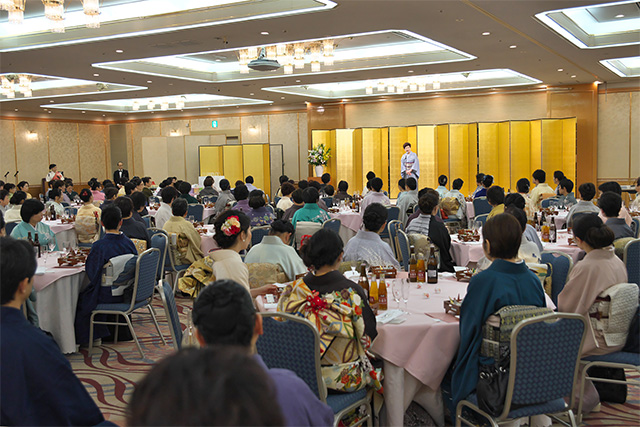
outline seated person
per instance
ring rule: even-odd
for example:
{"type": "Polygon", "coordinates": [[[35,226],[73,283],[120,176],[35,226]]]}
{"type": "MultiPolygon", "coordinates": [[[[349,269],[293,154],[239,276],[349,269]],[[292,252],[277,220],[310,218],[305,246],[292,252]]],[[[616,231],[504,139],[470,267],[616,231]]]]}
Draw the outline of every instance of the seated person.
{"type": "Polygon", "coordinates": [[[268,369],[256,351],[256,341],[262,333],[262,317],[257,313],[250,295],[241,285],[231,280],[218,280],[203,290],[195,302],[193,309],[193,323],[196,329],[196,338],[202,347],[219,347],[225,345],[235,346],[253,359],[272,380],[276,390],[275,398],[282,410],[286,426],[323,426],[333,424],[333,412],[329,406],[318,399],[306,383],[289,370],[281,369],[268,369]]]}
{"type": "Polygon", "coordinates": [[[250,175],[248,176],[247,176],[244,183],[249,193],[252,191],[257,190],[258,188],[254,186],[254,178],[250,175]]]}
{"type": "Polygon", "coordinates": [[[531,305],[539,307],[546,307],[544,291],[538,278],[527,267],[524,262],[517,259],[522,236],[522,228],[513,216],[506,214],[499,214],[487,221],[483,228],[483,248],[486,256],[492,263],[488,269],[473,276],[468,286],[466,295],[462,303],[460,321],[460,344],[457,357],[452,374],[450,387],[447,383],[442,384],[445,401],[454,412],[458,402],[475,392],[479,374],[479,365],[492,363],[493,359],[486,360],[479,355],[483,336],[482,329],[488,318],[502,307],[510,305],[531,305]],[[449,398],[449,388],[452,392],[449,398]]]}
{"type": "Polygon", "coordinates": [[[215,215],[218,215],[223,212],[226,208],[228,204],[235,202],[234,196],[231,192],[230,187],[230,182],[226,179],[222,179],[219,184],[221,191],[218,196],[214,208],[215,215]]]}
{"type": "Polygon", "coordinates": [[[328,173],[323,173],[321,177],[321,183],[322,181],[320,192],[323,198],[329,196],[325,191],[325,187],[330,184],[331,179],[331,175],[328,173]]]}
{"type": "Polygon", "coordinates": [[[396,206],[398,203],[405,194],[406,192],[406,180],[405,178],[401,178],[398,182],[398,190],[399,192],[396,201],[396,206]]]}
{"type": "Polygon", "coordinates": [[[480,197],[486,197],[487,191],[493,184],[494,180],[493,176],[491,175],[483,175],[482,188],[473,195],[474,199],[480,197]]]}
{"type": "Polygon", "coordinates": [[[85,188],[80,191],[79,197],[83,204],[78,210],[76,214],[75,227],[78,242],[88,244],[97,241],[100,235],[100,223],[101,209],[97,207],[93,204],[93,195],[91,191],[85,188]]]}
{"type": "Polygon", "coordinates": [[[240,349],[227,346],[212,347],[204,349],[187,348],[167,357],[155,364],[145,377],[136,386],[128,406],[126,425],[149,427],[163,425],[206,426],[283,426],[285,420],[279,405],[272,404],[277,398],[277,388],[262,365],[240,349]],[[176,402],[176,392],[180,395],[179,403],[176,402]]]}
{"type": "Polygon", "coordinates": [[[279,190],[281,194],[281,197],[276,206],[276,208],[285,211],[290,208],[294,204],[291,198],[291,194],[295,191],[295,187],[290,182],[284,182],[281,186],[279,190]]]}
{"type": "Polygon", "coordinates": [[[488,215],[487,219],[491,218],[496,215],[503,213],[505,209],[504,200],[505,196],[503,188],[496,185],[489,187],[486,195],[487,201],[492,207],[492,209],[488,215]]]}
{"type": "Polygon", "coordinates": [[[163,228],[165,223],[173,216],[171,204],[178,198],[178,191],[174,187],[167,185],[162,190],[160,194],[161,196],[161,201],[160,206],[157,211],[154,217],[157,228],[163,228]]]}
{"type": "Polygon", "coordinates": [[[524,210],[527,215],[527,218],[533,218],[534,211],[537,211],[537,209],[534,209],[531,203],[531,199],[528,194],[530,187],[530,181],[526,178],[522,178],[517,181],[516,185],[517,193],[524,198],[525,202],[525,206],[524,210]]]}
{"type": "Polygon", "coordinates": [[[147,227],[146,222],[142,218],[143,216],[147,216],[148,214],[146,207],[147,198],[143,192],[137,191],[132,193],[130,197],[133,204],[132,216],[135,221],[140,222],[143,226],[147,227]]]}
{"type": "Polygon", "coordinates": [[[315,188],[310,186],[303,191],[303,195],[304,206],[295,212],[291,220],[292,224],[295,226],[298,221],[302,221],[323,223],[330,218],[326,211],[322,209],[318,206],[319,194],[318,190],[315,188]]]}
{"type": "Polygon", "coordinates": [[[254,227],[268,225],[275,219],[275,215],[271,209],[266,206],[264,194],[261,190],[255,190],[250,193],[249,200],[249,206],[250,208],[247,214],[251,220],[251,226],[254,227]]]}
{"type": "Polygon", "coordinates": [[[3,368],[0,373],[0,387],[3,391],[0,395],[1,414],[0,421],[2,425],[97,425],[105,421],[103,416],[84,386],[75,375],[67,358],[61,354],[59,347],[51,337],[29,323],[21,311],[21,306],[25,304],[33,288],[33,279],[37,266],[36,258],[32,247],[29,243],[2,236],[0,240],[0,283],[1,289],[0,354],[3,368]]]}
{"type": "Polygon", "coordinates": [[[636,179],[635,184],[635,188],[636,192],[635,197],[632,202],[630,206],[630,209],[634,211],[640,211],[640,177],[636,179]]]}
{"type": "Polygon", "coordinates": [[[373,203],[368,206],[363,216],[363,220],[364,230],[359,230],[356,235],[347,242],[344,251],[343,261],[364,261],[373,266],[386,266],[391,265],[397,268],[401,267],[395,258],[389,245],[380,238],[380,233],[384,231],[387,224],[387,209],[379,203],[373,203]]]}
{"type": "Polygon", "coordinates": [[[333,186],[329,184],[327,184],[324,188],[324,193],[326,197],[328,197],[332,198],[332,203],[333,201],[333,197],[335,193],[335,190],[333,186]]]}
{"type": "Polygon", "coordinates": [[[188,204],[184,197],[173,201],[171,207],[173,216],[164,224],[163,229],[170,235],[177,234],[177,242],[174,253],[175,261],[180,265],[191,264],[205,256],[201,249],[201,236],[195,228],[193,224],[186,220],[186,216],[188,211],[188,204]]]}
{"type": "Polygon", "coordinates": [[[286,182],[288,182],[292,184],[293,186],[293,181],[289,182],[290,181],[288,176],[286,175],[281,175],[279,178],[279,182],[280,186],[276,192],[275,197],[283,197],[282,189],[282,185],[286,182]]]}
{"type": "Polygon", "coordinates": [[[530,193],[531,203],[533,207],[537,210],[541,205],[541,201],[547,198],[554,197],[556,196],[555,190],[549,186],[546,182],[546,173],[543,169],[539,169],[534,171],[532,175],[532,181],[536,186],[532,189],[530,193]]]}
{"type": "Polygon", "coordinates": [[[22,221],[15,227],[11,233],[11,237],[19,239],[28,239],[30,233],[33,240],[37,234],[39,242],[45,250],[49,247],[50,242],[54,243],[53,251],[59,251],[56,237],[48,225],[42,222],[44,210],[44,205],[38,199],[30,199],[23,202],[20,213],[22,221]]]}
{"type": "Polygon", "coordinates": [[[47,212],[51,212],[51,208],[53,207],[57,217],[63,216],[64,212],[64,208],[61,203],[62,199],[62,192],[58,187],[49,191],[49,200],[45,203],[45,208],[47,212]]]}
{"type": "Polygon", "coordinates": [[[188,204],[197,204],[198,200],[194,197],[190,195],[190,190],[191,192],[192,187],[190,183],[186,181],[181,181],[178,189],[180,193],[179,197],[184,199],[187,200],[188,204]]]}
{"type": "Polygon", "coordinates": [[[308,187],[312,187],[316,189],[318,191],[319,197],[317,204],[323,210],[328,212],[328,208],[326,204],[322,198],[319,196],[321,195],[323,190],[321,184],[316,181],[310,181],[308,187]]]}
{"type": "MultiPolygon", "coordinates": [[[[506,195],[504,200],[504,204],[507,209],[512,206],[519,209],[524,210],[526,209],[526,203],[524,198],[522,194],[516,193],[511,193],[506,195]]],[[[540,252],[544,251],[542,243],[534,227],[527,223],[523,236],[525,239],[536,244],[540,252]]]]}
{"type": "Polygon", "coordinates": [[[303,195],[303,190],[299,188],[291,193],[291,199],[293,203],[284,213],[282,219],[286,221],[291,221],[295,213],[304,206],[303,195]]]}
{"type": "Polygon", "coordinates": [[[89,186],[92,192],[94,203],[96,206],[100,206],[100,202],[104,201],[104,193],[102,192],[103,186],[96,178],[91,178],[88,183],[89,186]]]}
{"type": "Polygon", "coordinates": [[[429,237],[432,243],[438,247],[440,252],[440,271],[454,272],[454,263],[450,253],[451,243],[451,239],[446,227],[443,223],[435,220],[434,219],[439,208],[439,195],[434,189],[428,189],[423,196],[419,198],[420,215],[411,221],[407,227],[407,233],[416,233],[425,235],[429,237]]]}
{"type": "Polygon", "coordinates": [[[369,171],[366,175],[366,187],[363,191],[362,196],[364,197],[370,190],[371,192],[371,185],[370,183],[372,179],[376,177],[376,175],[373,171],[369,171]]]}
{"type": "Polygon", "coordinates": [[[537,264],[541,263],[541,251],[536,243],[528,240],[525,235],[527,228],[527,218],[524,210],[520,209],[515,206],[510,206],[504,212],[515,217],[518,221],[522,229],[523,234],[518,254],[518,258],[528,264],[537,264]]]}
{"type": "MultiPolygon", "coordinates": [[[[102,225],[105,229],[105,235],[93,244],[85,265],[85,269],[89,283],[79,294],[75,320],[76,343],[86,345],[89,341],[89,330],[91,313],[99,303],[123,303],[128,302],[124,296],[113,296],[111,287],[102,287],[102,275],[104,265],[112,258],[125,254],[137,255],[137,251],[132,241],[119,231],[122,224],[122,214],[119,208],[113,204],[102,209],[101,220],[102,225]]],[[[110,335],[107,325],[94,325],[94,339],[104,338],[110,335]]]]}
{"type": "Polygon", "coordinates": [[[448,180],[447,176],[445,175],[440,175],[438,178],[438,182],[439,186],[435,189],[439,193],[441,200],[444,196],[448,191],[446,187],[448,180]]]}
{"type": "Polygon", "coordinates": [[[381,178],[376,177],[370,181],[371,189],[367,194],[366,198],[361,201],[360,207],[362,214],[363,214],[369,204],[375,203],[379,203],[386,207],[391,206],[391,203],[388,197],[382,192],[383,182],[381,178]]]}
{"type": "Polygon", "coordinates": [[[604,192],[598,200],[598,206],[601,211],[601,215],[607,219],[605,223],[613,232],[616,240],[625,237],[635,237],[633,230],[626,224],[625,219],[619,217],[620,210],[622,206],[622,199],[617,193],[611,192],[604,192]]]}
{"type": "Polygon", "coordinates": [[[556,186],[555,191],[556,194],[558,195],[562,194],[560,192],[560,182],[564,179],[566,179],[566,177],[562,171],[558,170],[555,170],[553,176],[553,181],[556,186]]]}
{"type": "Polygon", "coordinates": [[[566,220],[567,226],[572,228],[573,222],[573,215],[581,213],[592,213],[599,214],[600,210],[592,201],[596,194],[596,186],[592,183],[583,183],[578,187],[578,191],[580,198],[576,204],[569,209],[566,220]]]}
{"type": "Polygon", "coordinates": [[[203,184],[204,188],[199,191],[198,195],[202,197],[205,196],[218,196],[218,191],[213,188],[214,181],[213,177],[209,176],[207,176],[203,182],[203,184]]]}
{"type": "Polygon", "coordinates": [[[76,199],[78,198],[78,194],[74,189],[74,185],[72,180],[68,178],[66,180],[65,178],[66,190],[65,192],[70,201],[77,201],[76,199]]]}
{"type": "MultiPolygon", "coordinates": [[[[617,194],[622,198],[622,190],[620,184],[616,182],[612,181],[610,182],[606,182],[600,185],[598,189],[601,193],[601,195],[606,192],[613,192],[617,194]]],[[[625,220],[626,225],[631,226],[632,219],[624,203],[622,203],[618,218],[621,218],[625,220]]],[[[603,222],[606,222],[606,217],[600,212],[600,217],[603,222]]]]}
{"type": "Polygon", "coordinates": [[[3,189],[4,190],[0,190],[0,213],[5,214],[10,208],[10,193],[7,191],[3,189]]]}
{"type": "Polygon", "coordinates": [[[298,275],[306,273],[307,269],[295,249],[290,244],[293,235],[295,231],[293,226],[290,222],[281,220],[276,220],[271,223],[271,229],[268,236],[264,236],[261,242],[251,248],[245,257],[245,263],[270,263],[279,265],[283,270],[289,281],[293,281],[298,275]]]}
{"type": "MultiPolygon", "coordinates": [[[[454,214],[449,213],[449,218],[454,217],[461,220],[466,216],[466,201],[464,195],[460,191],[464,183],[463,179],[457,178],[452,182],[452,189],[446,193],[442,198],[442,202],[449,198],[454,199],[458,201],[459,207],[456,213],[454,214]]],[[[443,205],[445,203],[440,203],[443,205]]]]}
{"type": "Polygon", "coordinates": [[[241,183],[235,186],[234,192],[234,196],[237,203],[233,207],[234,210],[238,210],[244,212],[245,214],[249,212],[251,208],[249,205],[249,201],[248,198],[250,193],[248,189],[244,184],[241,183]]]}
{"type": "Polygon", "coordinates": [[[148,177],[142,177],[141,179],[144,187],[141,191],[145,196],[148,201],[148,198],[153,196],[153,194],[152,187],[153,183],[150,177],[146,176],[148,177]]]}
{"type": "Polygon", "coordinates": [[[478,173],[477,175],[476,173],[476,184],[477,186],[473,193],[469,196],[475,198],[478,192],[482,190],[484,188],[483,184],[484,176],[486,176],[482,173],[478,173]]]}
{"type": "MultiPolygon", "coordinates": [[[[16,186],[16,192],[18,191],[22,191],[26,193],[28,199],[32,198],[31,194],[29,192],[29,183],[26,181],[20,181],[16,186]]],[[[71,187],[71,191],[73,189],[72,185],[71,187]]],[[[65,183],[67,183],[67,180],[65,180],[65,183]]],[[[71,197],[71,200],[73,200],[73,197],[71,197]]]]}
{"type": "Polygon", "coordinates": [[[13,195],[17,190],[17,188],[15,184],[11,183],[5,183],[2,189],[6,191],[10,194],[13,195]]]}
{"type": "Polygon", "coordinates": [[[121,210],[122,216],[122,224],[120,230],[124,235],[131,239],[139,240],[145,242],[145,250],[150,247],[149,236],[145,225],[133,219],[133,203],[128,196],[120,196],[112,203],[121,210]]]}
{"type": "Polygon", "coordinates": [[[333,195],[334,202],[338,203],[342,200],[346,200],[348,201],[352,199],[352,196],[347,193],[348,189],[348,182],[343,180],[338,183],[338,190],[334,196],[333,195]]]}
{"type": "MultiPolygon", "coordinates": [[[[113,203],[118,194],[118,189],[114,186],[109,186],[104,188],[104,200],[102,204],[100,205],[100,209],[103,209],[113,203]]],[[[94,196],[94,201],[95,199],[95,194],[94,196]]]]}
{"type": "Polygon", "coordinates": [[[407,212],[411,206],[415,206],[418,202],[418,197],[417,182],[415,178],[411,177],[405,180],[405,184],[407,189],[408,190],[402,193],[403,194],[402,198],[399,197],[396,202],[396,205],[399,209],[399,214],[398,219],[402,224],[406,223],[408,217],[407,212]]]}
{"type": "Polygon", "coordinates": [[[566,178],[565,178],[560,181],[558,186],[559,188],[559,196],[558,198],[559,202],[559,206],[563,207],[576,205],[577,201],[573,192],[574,185],[572,181],[566,178]]]}
{"type": "Polygon", "coordinates": [[[17,222],[21,221],[21,217],[20,212],[22,205],[27,198],[26,193],[22,191],[16,191],[10,199],[10,207],[4,214],[5,222],[17,222]]]}

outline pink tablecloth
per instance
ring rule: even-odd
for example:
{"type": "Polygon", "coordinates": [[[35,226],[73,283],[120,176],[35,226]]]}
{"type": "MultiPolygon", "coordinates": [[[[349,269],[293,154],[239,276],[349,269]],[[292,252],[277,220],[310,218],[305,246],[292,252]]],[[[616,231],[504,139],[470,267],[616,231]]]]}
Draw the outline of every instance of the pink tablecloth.
{"type": "Polygon", "coordinates": [[[484,255],[484,253],[481,242],[462,242],[458,240],[457,235],[451,235],[451,254],[457,266],[466,266],[470,263],[477,263],[484,255]]]}
{"type": "MultiPolygon", "coordinates": [[[[214,208],[207,208],[205,207],[203,211],[203,220],[205,220],[206,221],[210,216],[214,214],[214,208]]],[[[157,212],[157,210],[155,210],[149,209],[148,211],[150,216],[155,216],[157,212]]]]}
{"type": "Polygon", "coordinates": [[[201,249],[205,256],[212,250],[218,249],[218,245],[213,238],[214,233],[213,230],[214,225],[205,224],[205,228],[209,231],[206,235],[201,235],[201,249]]]}
{"type": "Polygon", "coordinates": [[[466,210],[467,218],[472,219],[470,218],[474,218],[475,214],[474,205],[473,207],[473,202],[466,201],[466,210]]]}
{"type": "Polygon", "coordinates": [[[56,281],[64,277],[70,276],[84,272],[84,266],[69,268],[59,268],[57,261],[59,254],[58,252],[54,252],[47,257],[47,254],[38,259],[38,269],[34,278],[34,282],[33,286],[36,291],[39,292],[56,281]]]}
{"type": "Polygon", "coordinates": [[[349,240],[355,236],[360,229],[362,225],[362,218],[360,213],[354,212],[348,211],[350,212],[329,213],[330,217],[340,219],[341,225],[339,234],[345,245],[349,240]]]}
{"type": "Polygon", "coordinates": [[[62,224],[60,220],[53,221],[49,221],[43,220],[42,222],[47,225],[49,226],[53,233],[57,234],[62,232],[71,230],[75,230],[75,224],[71,223],[62,224]]]}
{"type": "Polygon", "coordinates": [[[544,249],[546,251],[559,251],[567,254],[572,257],[574,264],[578,261],[578,258],[582,250],[575,245],[568,245],[568,239],[569,235],[567,230],[558,230],[558,236],[557,243],[543,243],[544,249]]]}

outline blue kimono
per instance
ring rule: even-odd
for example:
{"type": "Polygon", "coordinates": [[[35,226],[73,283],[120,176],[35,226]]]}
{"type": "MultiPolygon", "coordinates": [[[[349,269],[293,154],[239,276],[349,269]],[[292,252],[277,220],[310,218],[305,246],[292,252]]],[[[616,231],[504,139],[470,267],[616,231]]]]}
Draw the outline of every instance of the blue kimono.
{"type": "Polygon", "coordinates": [[[104,421],[103,416],[93,400],[72,370],[69,362],[61,353],[54,341],[40,330],[29,324],[19,309],[2,306],[0,310],[1,315],[0,328],[0,357],[2,361],[0,376],[0,387],[2,391],[0,398],[1,416],[0,421],[2,425],[53,425],[60,426],[83,425],[96,425],[104,421]]]}
{"type": "MultiPolygon", "coordinates": [[[[75,325],[76,343],[81,344],[89,343],[89,328],[91,314],[98,304],[105,303],[124,303],[123,296],[113,296],[111,287],[101,287],[103,267],[111,258],[121,255],[130,254],[137,255],[137,251],[132,241],[122,233],[116,234],[106,233],[103,238],[94,243],[86,260],[85,271],[90,282],[84,290],[79,295],[75,319],[75,325]]],[[[94,325],[94,339],[106,337],[109,333],[106,325],[94,325]]]]}
{"type": "Polygon", "coordinates": [[[461,341],[453,371],[451,385],[453,409],[461,399],[462,400],[475,391],[478,379],[479,369],[479,364],[494,364],[493,358],[481,358],[480,353],[482,338],[482,328],[489,316],[505,306],[512,305],[531,305],[539,307],[546,307],[544,291],[539,279],[529,270],[524,262],[514,263],[496,258],[488,269],[472,277],[467,289],[467,293],[462,303],[459,328],[461,341]]]}
{"type": "Polygon", "coordinates": [[[35,235],[38,234],[38,239],[43,251],[48,250],[48,245],[50,241],[55,242],[54,252],[59,250],[55,233],[53,233],[49,226],[42,222],[38,222],[35,229],[30,223],[22,221],[12,230],[11,237],[18,239],[28,239],[28,233],[31,233],[33,239],[35,240],[35,235]]]}

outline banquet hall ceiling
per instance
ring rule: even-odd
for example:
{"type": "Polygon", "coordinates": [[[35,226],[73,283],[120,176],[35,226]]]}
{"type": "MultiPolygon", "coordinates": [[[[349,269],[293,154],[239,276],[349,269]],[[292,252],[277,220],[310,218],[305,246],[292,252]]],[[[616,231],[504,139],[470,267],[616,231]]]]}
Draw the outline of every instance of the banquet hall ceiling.
{"type": "MultiPolygon", "coordinates": [[[[336,100],[313,98],[294,90],[283,92],[262,89],[266,88],[368,80],[373,82],[387,78],[407,78],[416,75],[467,73],[482,70],[508,69],[532,78],[536,82],[514,90],[538,89],[541,84],[551,86],[601,82],[608,87],[639,87],[640,79],[621,77],[601,64],[601,60],[639,56],[640,44],[590,49],[581,49],[542,23],[535,15],[546,11],[614,2],[572,0],[568,1],[482,0],[467,1],[335,0],[335,7],[315,12],[200,27],[139,36],[0,53],[0,73],[25,73],[85,80],[137,87],[141,89],[117,93],[106,92],[50,98],[8,100],[0,103],[0,111],[3,116],[37,117],[107,121],[172,117],[305,108],[305,102],[336,102],[336,100]],[[468,59],[452,62],[437,62],[420,65],[403,65],[401,61],[392,67],[375,67],[359,70],[284,75],[275,78],[230,80],[226,81],[200,81],[97,67],[93,64],[235,49],[253,46],[390,30],[401,30],[413,33],[464,53],[468,59]],[[125,113],[49,108],[49,105],[114,100],[129,98],[177,97],[189,94],[208,94],[271,102],[218,108],[201,108],[167,111],[125,113]]],[[[422,97],[427,94],[395,93],[392,99],[422,97]]],[[[146,20],[135,22],[136,28],[144,28],[146,20]]],[[[59,34],[49,33],[46,37],[55,41],[59,34]]],[[[27,0],[27,9],[40,2],[27,0]]],[[[6,12],[1,12],[0,24],[6,20],[6,12]]],[[[331,71],[331,67],[323,67],[323,71],[331,71]]],[[[381,92],[378,96],[390,96],[381,92]]]]}

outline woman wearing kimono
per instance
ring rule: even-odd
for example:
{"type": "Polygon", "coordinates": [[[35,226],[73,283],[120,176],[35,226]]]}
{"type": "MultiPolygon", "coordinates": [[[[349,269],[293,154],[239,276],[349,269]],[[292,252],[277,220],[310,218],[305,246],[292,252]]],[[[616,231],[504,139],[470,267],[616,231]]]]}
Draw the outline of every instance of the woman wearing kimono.
{"type": "Polygon", "coordinates": [[[12,230],[11,237],[22,239],[27,239],[30,233],[33,240],[38,236],[38,241],[43,248],[48,248],[50,243],[54,244],[53,251],[59,250],[55,234],[52,231],[49,226],[41,222],[42,220],[45,207],[43,203],[36,199],[30,199],[23,202],[20,212],[22,221],[12,230]]]}

